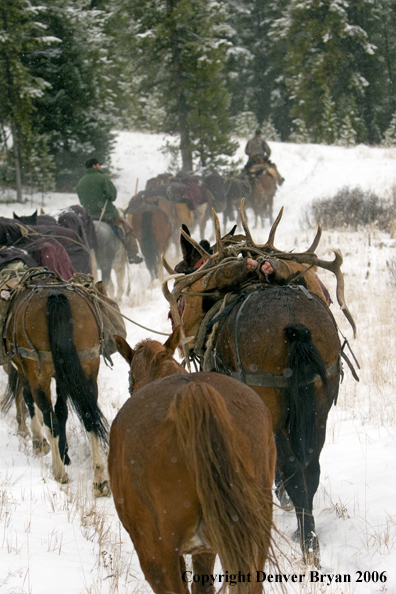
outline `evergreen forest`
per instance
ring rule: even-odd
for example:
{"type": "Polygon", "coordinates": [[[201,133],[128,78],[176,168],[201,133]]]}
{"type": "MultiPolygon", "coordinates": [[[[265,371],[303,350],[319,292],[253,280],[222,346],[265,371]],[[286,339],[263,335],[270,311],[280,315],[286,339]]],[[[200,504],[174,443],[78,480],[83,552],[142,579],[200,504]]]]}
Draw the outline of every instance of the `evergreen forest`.
{"type": "Polygon", "coordinates": [[[184,170],[200,167],[226,167],[236,149],[236,136],[249,136],[260,126],[267,141],[309,142],[350,146],[359,143],[384,146],[396,146],[396,12],[393,0],[132,0],[0,0],[0,187],[15,187],[20,198],[23,184],[41,191],[74,189],[85,159],[93,155],[105,161],[111,153],[115,130],[122,128],[169,134],[168,150],[179,155],[184,170]]]}

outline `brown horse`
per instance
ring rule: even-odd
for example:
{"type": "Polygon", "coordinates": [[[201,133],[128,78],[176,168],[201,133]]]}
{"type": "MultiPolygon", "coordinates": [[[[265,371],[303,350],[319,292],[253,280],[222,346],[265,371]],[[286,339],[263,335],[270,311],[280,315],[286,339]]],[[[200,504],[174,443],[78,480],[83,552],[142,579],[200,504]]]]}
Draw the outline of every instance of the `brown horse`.
{"type": "Polygon", "coordinates": [[[265,170],[252,176],[251,182],[252,186],[252,195],[251,200],[248,205],[253,209],[255,216],[255,228],[259,220],[260,220],[262,226],[266,225],[264,220],[269,219],[271,226],[273,222],[273,203],[277,188],[277,182],[274,176],[266,168],[265,170]]]}
{"type": "Polygon", "coordinates": [[[56,278],[52,273],[30,276],[28,287],[24,289],[15,297],[6,325],[6,347],[9,358],[8,372],[9,376],[8,390],[4,407],[14,399],[18,400],[21,390],[30,413],[34,452],[38,453],[46,449],[47,445],[41,434],[41,425],[36,412],[43,418],[45,431],[52,455],[52,469],[54,478],[61,483],[69,482],[65,466],[70,463],[66,434],[66,423],[68,415],[67,401],[68,397],[90,438],[92,451],[94,476],[94,490],[97,495],[105,495],[109,492],[104,463],[100,454],[99,441],[106,443],[108,438],[107,423],[97,404],[97,378],[99,367],[100,329],[93,305],[77,288],[56,278]],[[56,380],[57,403],[52,407],[50,386],[53,376],[56,380]]]}
{"type": "MultiPolygon", "coordinates": [[[[191,586],[194,594],[214,594],[214,585],[205,581],[213,572],[216,552],[220,558],[224,572],[247,575],[263,568],[270,544],[272,517],[272,483],[274,475],[276,454],[269,412],[253,390],[234,379],[218,374],[199,373],[189,374],[172,357],[180,339],[179,327],[163,345],[153,340],[142,341],[133,351],[124,340],[116,338],[117,348],[130,366],[130,398],[117,415],[110,432],[109,473],[116,509],[135,546],[145,577],[156,594],[186,594],[193,574],[201,578],[191,586]],[[186,571],[183,554],[192,554],[193,572],[186,571]]],[[[261,583],[239,583],[236,592],[261,592],[261,583]]]]}
{"type": "Polygon", "coordinates": [[[128,217],[130,223],[133,229],[140,246],[141,251],[152,279],[158,278],[162,273],[161,254],[166,252],[169,245],[174,227],[174,210],[173,206],[168,200],[160,199],[155,202],[144,204],[138,209],[132,212],[128,217]]]}
{"type": "Polygon", "coordinates": [[[326,302],[326,295],[312,266],[321,266],[333,271],[339,280],[338,296],[347,317],[354,324],[343,298],[343,278],[340,270],[341,254],[329,262],[321,260],[313,253],[319,241],[320,232],[305,254],[280,253],[272,243],[279,216],[270,234],[270,239],[264,247],[253,243],[243,215],[246,240],[229,246],[220,238],[218,222],[216,254],[210,255],[186,233],[182,231],[183,262],[176,267],[177,272],[187,272],[187,276],[177,275],[174,290],[170,294],[164,282],[164,294],[170,301],[173,320],[183,328],[185,359],[199,360],[202,370],[221,372],[241,380],[256,391],[271,412],[277,447],[277,468],[285,488],[295,507],[301,546],[305,559],[320,565],[319,544],[312,511],[313,499],[319,483],[320,469],[319,458],[324,442],[328,412],[337,399],[341,373],[340,359],[341,347],[336,324],[326,302]],[[283,265],[289,274],[277,279],[283,265]],[[260,265],[252,258],[251,253],[259,255],[260,265]],[[244,258],[236,257],[239,250],[246,254],[244,258]],[[261,265],[267,272],[262,274],[261,265]]]}

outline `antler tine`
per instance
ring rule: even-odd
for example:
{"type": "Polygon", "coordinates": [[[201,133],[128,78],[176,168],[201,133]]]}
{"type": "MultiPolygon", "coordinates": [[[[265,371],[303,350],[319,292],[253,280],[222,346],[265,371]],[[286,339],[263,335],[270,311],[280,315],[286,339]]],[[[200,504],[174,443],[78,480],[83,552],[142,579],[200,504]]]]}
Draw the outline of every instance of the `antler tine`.
{"type": "Polygon", "coordinates": [[[308,253],[315,252],[315,251],[319,244],[321,238],[322,232],[322,227],[320,223],[318,225],[318,229],[315,237],[311,245],[306,251],[306,253],[308,253]]]}
{"type": "Polygon", "coordinates": [[[162,252],[161,257],[162,263],[169,275],[173,275],[177,274],[175,270],[170,266],[165,257],[165,254],[163,253],[162,252]]]}
{"type": "Polygon", "coordinates": [[[223,244],[221,236],[221,232],[219,219],[216,212],[215,212],[214,208],[212,208],[212,212],[214,220],[215,229],[215,233],[217,250],[219,256],[223,255],[223,244]]]}
{"type": "Polygon", "coordinates": [[[352,315],[349,310],[347,306],[345,301],[344,284],[344,278],[343,274],[341,270],[341,265],[343,262],[343,258],[341,252],[338,250],[333,250],[336,258],[332,261],[328,262],[324,260],[318,259],[318,266],[324,269],[326,269],[335,274],[337,282],[336,294],[339,305],[345,316],[351,325],[353,332],[354,338],[356,338],[357,331],[355,322],[352,315]]]}
{"type": "Polygon", "coordinates": [[[191,237],[182,229],[180,229],[180,231],[184,238],[192,245],[193,245],[205,261],[209,260],[210,255],[202,246],[191,237]]]}
{"type": "Polygon", "coordinates": [[[248,247],[257,247],[252,238],[247,222],[245,214],[245,198],[242,198],[239,211],[240,211],[241,220],[247,241],[248,247]]]}
{"type": "Polygon", "coordinates": [[[184,274],[176,274],[164,279],[162,286],[162,291],[165,297],[169,303],[171,312],[175,326],[180,325],[183,350],[186,362],[190,371],[189,356],[189,348],[187,343],[181,318],[178,308],[177,303],[178,297],[180,296],[180,292],[175,293],[169,291],[168,283],[170,280],[180,278],[184,276],[184,274]]]}
{"type": "Polygon", "coordinates": [[[356,337],[357,329],[353,317],[348,308],[345,301],[344,286],[344,279],[341,267],[343,260],[342,253],[338,250],[333,250],[335,256],[334,260],[330,261],[323,260],[319,258],[313,253],[305,253],[297,254],[285,253],[273,254],[277,257],[287,260],[292,260],[297,262],[319,267],[333,273],[336,277],[337,283],[336,294],[339,305],[345,316],[351,325],[353,330],[354,337],[356,337]]]}
{"type": "Polygon", "coordinates": [[[283,215],[283,212],[284,208],[282,207],[280,211],[271,228],[268,239],[265,245],[268,247],[273,247],[274,249],[274,239],[277,228],[283,215]]]}

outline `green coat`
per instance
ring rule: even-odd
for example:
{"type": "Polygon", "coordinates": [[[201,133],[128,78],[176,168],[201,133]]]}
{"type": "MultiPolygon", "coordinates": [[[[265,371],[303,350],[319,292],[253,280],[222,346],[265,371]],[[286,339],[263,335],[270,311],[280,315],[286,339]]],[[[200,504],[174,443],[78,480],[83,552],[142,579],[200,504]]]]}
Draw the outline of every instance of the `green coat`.
{"type": "Polygon", "coordinates": [[[101,171],[95,168],[91,168],[87,170],[86,174],[79,182],[77,186],[77,193],[81,204],[90,214],[94,218],[99,218],[107,199],[107,205],[103,216],[108,219],[113,219],[119,216],[118,211],[113,203],[116,199],[117,195],[117,191],[111,180],[101,171]]]}

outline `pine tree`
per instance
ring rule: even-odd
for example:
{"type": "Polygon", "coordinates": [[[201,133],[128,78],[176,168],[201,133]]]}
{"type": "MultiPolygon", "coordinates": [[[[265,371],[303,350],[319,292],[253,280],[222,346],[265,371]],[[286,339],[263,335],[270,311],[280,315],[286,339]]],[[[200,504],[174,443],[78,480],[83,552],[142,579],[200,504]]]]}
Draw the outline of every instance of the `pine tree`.
{"type": "MultiPolygon", "coordinates": [[[[237,145],[231,141],[232,123],[229,117],[230,97],[225,84],[224,69],[229,42],[227,38],[229,31],[226,21],[225,1],[212,2],[208,0],[138,0],[133,3],[126,1],[122,2],[123,9],[130,18],[125,18],[124,25],[135,30],[127,53],[134,55],[134,64],[140,98],[157,96],[165,113],[162,131],[178,136],[183,166],[187,170],[191,170],[198,159],[201,166],[221,164],[225,156],[234,154],[237,145]]],[[[125,36],[122,32],[121,37],[125,43],[125,36]]]]}
{"type": "Polygon", "coordinates": [[[288,139],[292,142],[299,144],[309,143],[311,141],[310,136],[305,123],[303,120],[297,118],[297,119],[292,122],[292,130],[288,139]]]}
{"type": "Polygon", "coordinates": [[[232,118],[233,130],[235,135],[242,137],[248,137],[251,135],[252,131],[257,129],[259,125],[255,114],[251,111],[242,111],[237,115],[232,118]]]}
{"type": "Polygon", "coordinates": [[[272,141],[276,142],[280,141],[280,136],[277,131],[270,117],[261,124],[260,128],[262,132],[264,138],[268,141],[272,141]]]}
{"type": "Polygon", "coordinates": [[[338,129],[336,111],[336,107],[334,102],[331,96],[330,90],[328,86],[326,86],[324,94],[323,103],[323,114],[321,122],[321,126],[322,130],[321,135],[321,141],[326,144],[333,144],[336,140],[338,136],[338,129]]]}
{"type": "MultiPolygon", "coordinates": [[[[58,40],[48,35],[42,19],[42,7],[33,7],[29,0],[2,0],[0,7],[0,122],[3,127],[9,127],[12,138],[12,158],[9,151],[9,158],[8,163],[12,162],[13,176],[17,192],[17,200],[22,202],[22,184],[24,180],[24,170],[30,170],[32,149],[37,144],[32,122],[34,111],[34,101],[44,95],[50,84],[43,76],[33,74],[27,63],[27,56],[37,53],[48,55],[49,48],[53,47],[58,40]]],[[[42,144],[42,149],[47,156],[46,145],[42,144]]],[[[8,177],[10,171],[8,166],[8,177]]]]}
{"type": "Polygon", "coordinates": [[[44,78],[50,85],[43,94],[33,100],[34,112],[33,125],[36,135],[45,137],[54,163],[57,190],[74,190],[83,169],[83,162],[93,154],[105,162],[112,148],[113,104],[112,90],[108,86],[104,25],[106,14],[98,10],[92,11],[66,0],[47,0],[47,8],[41,15],[47,31],[59,40],[56,50],[47,55],[37,52],[28,55],[29,70],[35,75],[44,78]]]}
{"type": "MultiPolygon", "coordinates": [[[[291,122],[289,117],[288,100],[288,91],[285,85],[284,68],[284,56],[286,52],[286,40],[276,35],[272,30],[273,23],[283,15],[289,0],[246,0],[242,2],[238,0],[230,0],[229,5],[230,23],[234,32],[232,38],[233,46],[230,51],[227,68],[228,80],[228,87],[232,94],[232,110],[233,114],[243,111],[251,111],[255,114],[258,121],[262,122],[270,118],[283,139],[288,138],[291,122]]],[[[254,127],[249,133],[254,133],[254,127]]]]}
{"type": "Polygon", "coordinates": [[[285,17],[277,22],[277,35],[287,40],[287,52],[285,60],[288,86],[292,102],[291,115],[295,118],[300,118],[306,122],[316,141],[321,141],[323,109],[323,98],[327,88],[331,89],[331,95],[337,110],[340,98],[344,93],[354,98],[361,111],[369,83],[364,76],[362,64],[364,58],[368,63],[375,58],[375,46],[371,43],[367,33],[360,24],[362,20],[361,15],[372,7],[372,0],[359,0],[354,4],[344,0],[291,0],[285,17]],[[359,5],[357,11],[355,4],[359,5]]]}
{"type": "Polygon", "coordinates": [[[339,138],[337,144],[341,146],[349,147],[356,144],[356,138],[357,134],[352,124],[350,116],[346,115],[342,123],[341,122],[340,133],[339,138]]]}
{"type": "Polygon", "coordinates": [[[396,113],[395,111],[388,127],[385,132],[382,142],[383,147],[392,147],[396,146],[396,113]]]}

